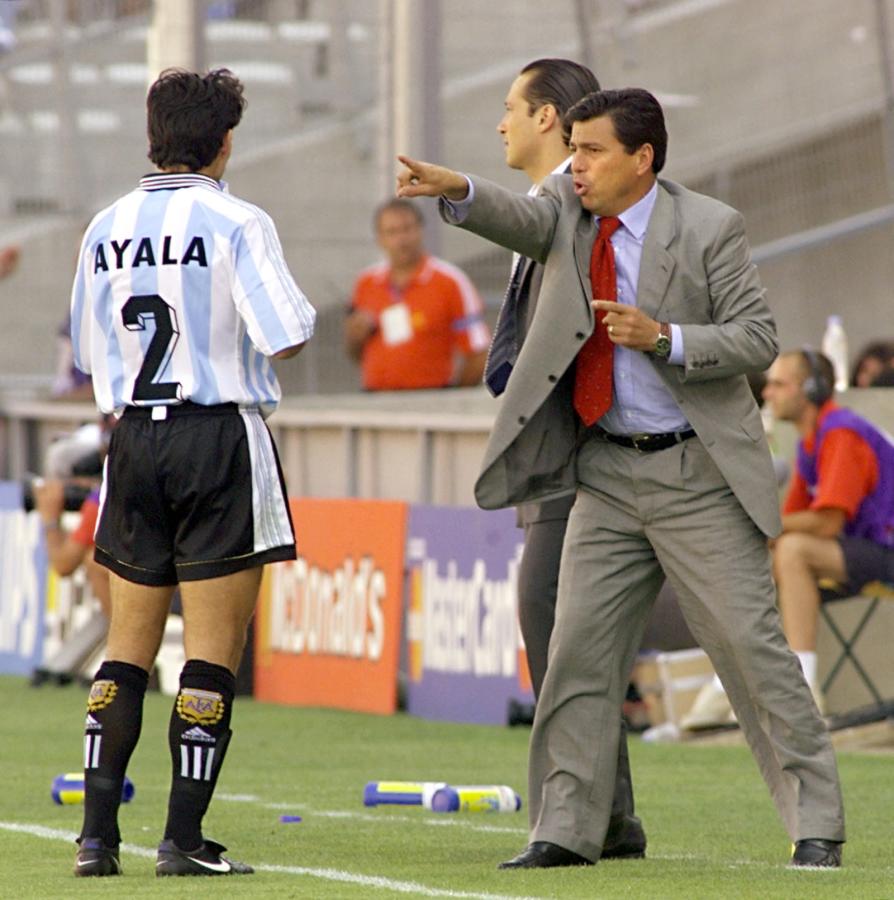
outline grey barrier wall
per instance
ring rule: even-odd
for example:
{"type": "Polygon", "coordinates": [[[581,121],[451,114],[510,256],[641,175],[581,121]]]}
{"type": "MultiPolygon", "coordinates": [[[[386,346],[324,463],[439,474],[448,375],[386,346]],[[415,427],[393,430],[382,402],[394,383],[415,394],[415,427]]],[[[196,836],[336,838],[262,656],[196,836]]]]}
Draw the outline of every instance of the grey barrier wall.
{"type": "MultiPolygon", "coordinates": [[[[494,401],[483,387],[444,390],[320,395],[286,396],[268,423],[277,441],[289,490],[294,496],[383,498],[444,505],[474,505],[473,487],[499,401],[494,401]]],[[[53,401],[0,393],[0,478],[19,479],[30,473],[41,474],[43,457],[52,440],[97,419],[93,404],[53,401]]],[[[894,390],[880,388],[847,391],[839,400],[894,435],[894,390]]],[[[770,436],[775,453],[788,461],[793,459],[797,435],[788,423],[776,423],[770,436]]]]}
{"type": "MultiPolygon", "coordinates": [[[[363,394],[318,395],[286,398],[268,423],[276,439],[290,493],[295,496],[385,498],[443,505],[474,505],[472,488],[497,406],[482,387],[446,390],[363,394]]],[[[28,473],[41,473],[46,450],[53,440],[97,418],[93,405],[0,396],[0,478],[21,479],[28,473]]]]}
{"type": "MultiPolygon", "coordinates": [[[[441,505],[474,506],[473,487],[497,406],[482,387],[453,390],[288,397],[268,422],[279,448],[289,490],[292,496],[385,498],[441,505]]],[[[82,424],[96,420],[94,406],[0,396],[0,478],[19,479],[29,472],[38,472],[50,441],[82,424]]],[[[873,618],[871,628],[860,638],[858,654],[863,665],[878,675],[875,682],[885,697],[894,697],[894,668],[890,667],[889,636],[894,633],[894,601],[882,603],[873,618]]],[[[894,434],[894,389],[849,390],[840,400],[894,434]]],[[[827,698],[831,709],[842,710],[866,704],[872,699],[847,664],[827,698]]],[[[868,602],[862,599],[835,604],[832,614],[839,627],[848,635],[857,625],[868,602]]],[[[790,424],[775,424],[770,437],[776,454],[791,461],[797,436],[790,424]]],[[[838,654],[830,629],[822,625],[819,642],[820,676],[824,677],[838,654]]]]}

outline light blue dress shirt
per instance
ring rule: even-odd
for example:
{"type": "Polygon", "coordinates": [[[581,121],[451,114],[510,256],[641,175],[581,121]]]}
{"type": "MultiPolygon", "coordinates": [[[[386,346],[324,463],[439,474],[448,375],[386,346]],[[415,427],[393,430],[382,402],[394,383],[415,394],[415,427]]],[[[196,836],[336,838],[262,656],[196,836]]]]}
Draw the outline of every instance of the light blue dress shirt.
{"type": "MultiPolygon", "coordinates": [[[[691,426],[657,372],[651,359],[641,351],[615,345],[613,361],[613,406],[597,421],[600,427],[613,434],[659,433],[686,430],[691,426]]],[[[644,236],[656,202],[658,189],[656,182],[645,196],[618,216],[622,224],[611,237],[615,258],[617,281],[617,302],[635,307],[644,236]]],[[[684,361],[682,332],[678,325],[671,325],[672,339],[671,356],[665,364],[681,365],[684,361]]],[[[594,221],[598,227],[599,217],[594,216],[594,221]]]]}

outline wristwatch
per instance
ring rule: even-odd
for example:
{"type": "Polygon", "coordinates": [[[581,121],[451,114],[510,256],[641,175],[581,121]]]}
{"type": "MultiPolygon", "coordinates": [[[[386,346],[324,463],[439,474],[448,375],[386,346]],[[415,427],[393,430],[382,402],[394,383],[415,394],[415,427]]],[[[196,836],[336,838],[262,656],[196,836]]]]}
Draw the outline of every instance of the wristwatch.
{"type": "Polygon", "coordinates": [[[656,340],[655,346],[653,350],[653,354],[660,359],[667,359],[671,351],[671,331],[668,322],[658,323],[660,330],[656,340]]]}

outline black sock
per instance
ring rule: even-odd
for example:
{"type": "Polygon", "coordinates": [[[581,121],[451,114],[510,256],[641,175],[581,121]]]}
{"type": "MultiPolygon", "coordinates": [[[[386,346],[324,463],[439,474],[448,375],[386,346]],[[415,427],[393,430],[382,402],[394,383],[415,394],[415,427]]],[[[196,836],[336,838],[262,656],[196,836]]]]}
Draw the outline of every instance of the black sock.
{"type": "Polygon", "coordinates": [[[173,771],[165,838],[173,840],[177,847],[187,851],[196,849],[203,841],[201,826],[203,817],[210,803],[231,735],[229,727],[235,687],[235,676],[225,667],[199,660],[187,660],[181,674],[180,687],[170,721],[169,736],[173,771]]]}
{"type": "Polygon", "coordinates": [[[144,697],[148,681],[148,673],[138,666],[123,662],[107,660],[103,662],[94,679],[88,700],[85,730],[85,809],[81,837],[100,837],[107,846],[117,846],[120,842],[117,816],[126,768],[140,735],[144,697]]]}

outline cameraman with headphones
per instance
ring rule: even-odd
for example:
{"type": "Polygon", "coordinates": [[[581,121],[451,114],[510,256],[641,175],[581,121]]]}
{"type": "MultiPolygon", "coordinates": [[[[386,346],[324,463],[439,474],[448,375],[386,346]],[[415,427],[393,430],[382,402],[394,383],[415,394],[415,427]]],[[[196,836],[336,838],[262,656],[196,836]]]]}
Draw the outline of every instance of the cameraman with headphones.
{"type": "MultiPolygon", "coordinates": [[[[817,675],[817,635],[821,597],[819,582],[829,580],[837,585],[832,599],[853,596],[872,581],[894,583],[894,445],[885,433],[857,414],[834,403],[834,369],[827,357],[806,347],[780,354],[769,370],[763,396],[776,420],[791,422],[799,432],[796,465],[782,509],[782,532],[773,544],[773,568],[785,636],[799,660],[820,712],[824,708],[817,675]]],[[[698,728],[721,724],[729,720],[730,708],[718,682],[705,686],[698,701],[703,712],[698,728]]]]}
{"type": "Polygon", "coordinates": [[[793,422],[799,433],[796,468],[782,509],[783,532],[776,540],[772,556],[785,635],[800,660],[808,682],[821,707],[822,700],[817,685],[816,641],[821,598],[818,581],[829,578],[840,587],[840,596],[852,596],[872,581],[894,582],[894,445],[889,437],[865,419],[834,402],[834,372],[831,362],[823,355],[807,348],[782,354],[771,367],[763,394],[777,420],[793,422]]]}

